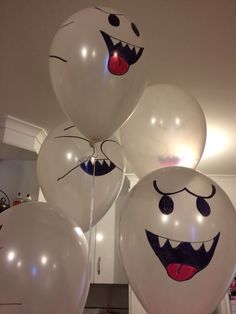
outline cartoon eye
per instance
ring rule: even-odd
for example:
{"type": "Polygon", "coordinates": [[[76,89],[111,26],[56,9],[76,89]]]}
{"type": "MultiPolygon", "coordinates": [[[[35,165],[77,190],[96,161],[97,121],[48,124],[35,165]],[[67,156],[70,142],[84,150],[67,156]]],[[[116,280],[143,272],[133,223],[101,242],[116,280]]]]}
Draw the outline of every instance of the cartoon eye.
{"type": "Polygon", "coordinates": [[[210,208],[209,204],[207,203],[205,199],[201,197],[197,197],[196,204],[197,207],[199,211],[204,217],[209,216],[211,211],[210,208]]]}
{"type": "Polygon", "coordinates": [[[160,200],[159,205],[159,207],[162,213],[166,215],[167,215],[171,214],[174,208],[174,204],[172,199],[167,195],[163,195],[160,200]]]}
{"type": "Polygon", "coordinates": [[[117,27],[120,25],[120,21],[118,17],[114,14],[111,14],[108,16],[108,20],[109,22],[112,26],[117,27]]]}
{"type": "Polygon", "coordinates": [[[140,34],[139,31],[135,24],[134,24],[132,21],[131,26],[133,30],[137,37],[138,36],[139,38],[140,34]]]}

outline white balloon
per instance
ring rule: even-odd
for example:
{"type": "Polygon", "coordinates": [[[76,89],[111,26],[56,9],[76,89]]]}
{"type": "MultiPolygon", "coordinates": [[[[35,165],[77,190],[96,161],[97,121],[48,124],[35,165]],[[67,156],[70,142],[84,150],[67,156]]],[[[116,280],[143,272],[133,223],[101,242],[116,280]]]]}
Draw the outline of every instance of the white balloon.
{"type": "Polygon", "coordinates": [[[131,164],[135,173],[141,177],[157,169],[169,166],[183,166],[192,168],[196,167],[202,155],[204,149],[206,138],[206,123],[203,111],[197,101],[189,94],[177,87],[165,84],[160,84],[147,87],[134,114],[120,130],[120,136],[123,147],[124,153],[131,164]]]}
{"type": "Polygon", "coordinates": [[[100,141],[110,137],[125,121],[131,114],[136,106],[138,101],[142,94],[145,85],[147,73],[144,57],[144,46],[141,34],[135,24],[122,14],[114,10],[106,8],[92,7],[79,11],[66,20],[58,30],[53,40],[50,52],[50,75],[54,91],[63,109],[83,134],[91,140],[100,141]]]}
{"type": "Polygon", "coordinates": [[[115,137],[95,144],[96,153],[85,137],[73,126],[71,122],[66,122],[55,129],[50,133],[43,144],[39,153],[37,165],[38,179],[44,195],[47,201],[56,206],[68,214],[72,219],[76,221],[83,231],[88,231],[90,224],[90,213],[92,194],[94,164],[95,166],[95,173],[94,185],[95,189],[94,200],[93,225],[97,223],[105,214],[118,196],[123,183],[125,170],[124,157],[120,146],[115,137]]]}
{"type": "Polygon", "coordinates": [[[231,202],[224,191],[208,177],[190,168],[178,167],[166,167],[153,172],[143,178],[132,190],[124,206],[120,223],[120,245],[123,262],[132,288],[149,314],[165,314],[169,313],[182,314],[211,314],[214,310],[227,290],[234,272],[236,261],[236,212],[231,202]]]}
{"type": "Polygon", "coordinates": [[[82,313],[86,300],[89,288],[88,263],[88,246],[84,235],[81,229],[74,223],[66,218],[56,210],[44,203],[38,203],[25,203],[12,207],[0,214],[0,298],[0,314],[50,314],[54,313],[61,314],[75,314],[82,313]]]}

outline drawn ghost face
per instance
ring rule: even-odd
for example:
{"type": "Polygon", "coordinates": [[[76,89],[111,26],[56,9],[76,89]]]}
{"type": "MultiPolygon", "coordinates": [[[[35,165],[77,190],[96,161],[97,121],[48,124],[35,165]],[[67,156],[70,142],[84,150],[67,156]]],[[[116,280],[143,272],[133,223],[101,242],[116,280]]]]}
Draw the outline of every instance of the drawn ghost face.
{"type": "MultiPolygon", "coordinates": [[[[93,176],[104,176],[108,174],[116,169],[123,173],[124,168],[124,164],[120,154],[121,150],[120,145],[115,138],[110,139],[94,144],[94,147],[91,146],[89,140],[79,133],[76,127],[68,123],[64,124],[62,128],[57,129],[53,138],[54,141],[59,143],[63,140],[64,146],[68,140],[68,147],[66,152],[66,158],[64,159],[65,163],[61,170],[62,175],[58,175],[57,181],[60,181],[73,172],[81,168],[86,174],[93,176]],[[73,145],[77,148],[76,152],[73,152],[73,145]],[[69,150],[72,149],[72,152],[69,150]]],[[[64,158],[65,156],[61,156],[64,158]]]]}
{"type": "MultiPolygon", "coordinates": [[[[173,238],[167,238],[161,234],[157,235],[146,229],[147,238],[154,252],[165,268],[169,277],[177,281],[184,281],[190,279],[200,271],[207,267],[213,257],[220,235],[220,230],[216,235],[212,235],[209,239],[203,239],[200,241],[181,241],[173,235],[173,238]]],[[[216,190],[215,185],[211,184],[212,192],[208,195],[200,195],[196,194],[185,187],[180,190],[172,192],[162,191],[158,188],[156,179],[153,182],[153,186],[157,193],[161,196],[158,207],[164,218],[168,219],[168,216],[172,214],[175,206],[175,195],[181,193],[187,193],[193,196],[196,203],[196,208],[198,211],[198,220],[202,221],[204,217],[207,217],[211,215],[211,208],[207,201],[215,196],[216,190]]]]}
{"type": "MultiPolygon", "coordinates": [[[[96,8],[106,14],[110,25],[116,28],[119,28],[121,23],[128,24],[126,29],[131,31],[129,35],[131,40],[131,42],[124,41],[123,37],[121,38],[122,35],[118,38],[111,35],[100,29],[100,31],[107,46],[109,53],[108,68],[111,73],[115,75],[124,75],[128,71],[130,66],[136,63],[142,55],[144,48],[136,45],[132,44],[132,42],[138,42],[136,37],[140,37],[140,32],[136,26],[132,21],[131,23],[121,14],[110,13],[106,9],[96,8]],[[136,38],[132,38],[134,34],[136,38]]],[[[109,33],[113,34],[113,30],[110,30],[109,33]]]]}
{"type": "MultiPolygon", "coordinates": [[[[139,30],[135,24],[127,19],[123,14],[105,8],[95,7],[87,10],[88,14],[86,17],[87,21],[86,23],[91,31],[92,28],[92,37],[94,42],[98,42],[97,46],[101,49],[99,52],[101,59],[95,62],[107,63],[105,65],[111,74],[119,76],[126,74],[129,70],[130,66],[135,66],[142,55],[144,49],[139,30]]],[[[81,16],[75,14],[60,27],[57,39],[58,38],[68,32],[72,34],[78,31],[76,25],[77,23],[80,28],[81,16]]],[[[51,50],[52,52],[49,57],[55,59],[59,62],[63,62],[65,63],[70,62],[70,54],[65,54],[65,51],[58,49],[55,42],[55,47],[53,46],[51,50]]],[[[81,49],[81,54],[84,59],[89,58],[90,52],[86,45],[86,40],[82,41],[83,45],[81,49]]],[[[91,58],[96,59],[97,52],[95,49],[91,51],[91,58]]]]}
{"type": "Polygon", "coordinates": [[[108,141],[104,141],[101,143],[100,144],[100,149],[103,156],[100,157],[102,158],[94,158],[94,160],[93,161],[91,157],[88,161],[83,162],[80,166],[87,174],[96,176],[100,176],[108,174],[116,168],[116,166],[106,155],[103,151],[103,148],[104,144],[109,142],[109,139],[108,141]]]}
{"type": "Polygon", "coordinates": [[[236,214],[233,206],[225,192],[214,182],[208,177],[192,169],[180,167],[167,167],[153,172],[141,179],[135,187],[131,190],[130,195],[125,204],[120,223],[120,242],[122,257],[127,274],[132,287],[149,313],[190,313],[194,303],[195,296],[194,291],[198,291],[202,304],[198,304],[192,313],[208,313],[212,312],[226,290],[235,266],[236,214]],[[178,302],[185,299],[188,294],[188,302],[178,302]],[[207,292],[207,297],[203,294],[202,289],[207,292]],[[174,303],[175,308],[171,307],[174,303]]]}
{"type": "Polygon", "coordinates": [[[83,136],[70,122],[66,122],[58,127],[49,134],[40,151],[37,165],[38,171],[38,179],[46,200],[68,212],[78,223],[83,230],[88,230],[90,222],[91,193],[93,184],[95,185],[95,195],[93,225],[104,215],[111,206],[118,194],[123,183],[124,175],[124,160],[121,148],[115,137],[91,145],[88,139],[83,136]]]}

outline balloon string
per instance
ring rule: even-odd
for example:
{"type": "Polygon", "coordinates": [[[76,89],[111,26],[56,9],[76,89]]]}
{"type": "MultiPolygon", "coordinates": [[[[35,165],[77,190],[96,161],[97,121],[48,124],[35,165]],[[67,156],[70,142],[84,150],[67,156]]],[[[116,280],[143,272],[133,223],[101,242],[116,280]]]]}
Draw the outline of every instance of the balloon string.
{"type": "Polygon", "coordinates": [[[89,232],[89,239],[88,248],[89,246],[88,253],[88,272],[90,276],[90,280],[91,278],[91,265],[92,245],[92,233],[93,217],[94,211],[95,193],[95,170],[96,164],[95,162],[96,150],[94,145],[94,154],[90,159],[93,165],[93,172],[92,181],[91,196],[90,209],[90,213],[89,232]]]}

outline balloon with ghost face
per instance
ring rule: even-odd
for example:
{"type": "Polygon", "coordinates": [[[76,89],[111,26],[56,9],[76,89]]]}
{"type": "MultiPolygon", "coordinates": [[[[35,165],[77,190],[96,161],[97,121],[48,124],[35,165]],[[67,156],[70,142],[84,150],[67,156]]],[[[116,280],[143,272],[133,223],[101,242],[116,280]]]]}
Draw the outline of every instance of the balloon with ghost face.
{"type": "Polygon", "coordinates": [[[131,164],[136,174],[140,178],[157,169],[169,166],[182,166],[192,168],[196,167],[202,155],[204,149],[206,138],[206,122],[204,114],[198,102],[192,96],[176,86],[165,84],[156,84],[146,88],[133,115],[120,130],[120,136],[125,156],[131,164]]]}
{"type": "Polygon", "coordinates": [[[236,261],[236,212],[226,193],[214,182],[206,176],[192,169],[181,167],[168,167],[153,172],[143,178],[132,190],[124,206],[120,223],[120,246],[123,262],[132,288],[149,314],[164,314],[168,313],[183,314],[209,314],[213,312],[226,291],[233,275],[236,261]]]}
{"type": "Polygon", "coordinates": [[[121,148],[115,137],[96,143],[93,148],[87,139],[69,122],[65,122],[50,133],[43,144],[39,153],[37,165],[38,179],[44,195],[47,201],[56,206],[68,214],[72,219],[76,221],[83,231],[88,231],[90,224],[90,214],[93,180],[93,174],[95,191],[94,198],[93,225],[103,217],[117,197],[123,184],[125,167],[124,160],[121,148]]]}
{"type": "Polygon", "coordinates": [[[82,231],[76,224],[69,220],[61,213],[44,203],[38,203],[24,203],[10,208],[0,214],[0,314],[50,314],[54,313],[63,314],[72,313],[70,314],[82,313],[88,293],[89,285],[88,258],[88,246],[84,235],[82,231]]]}
{"type": "Polygon", "coordinates": [[[52,42],[49,59],[50,75],[54,91],[64,111],[84,135],[91,140],[96,141],[107,139],[121,126],[134,110],[145,86],[147,72],[144,57],[144,46],[141,33],[135,24],[122,14],[112,9],[96,7],[92,7],[77,12],[65,21],[58,30],[52,42]]]}

